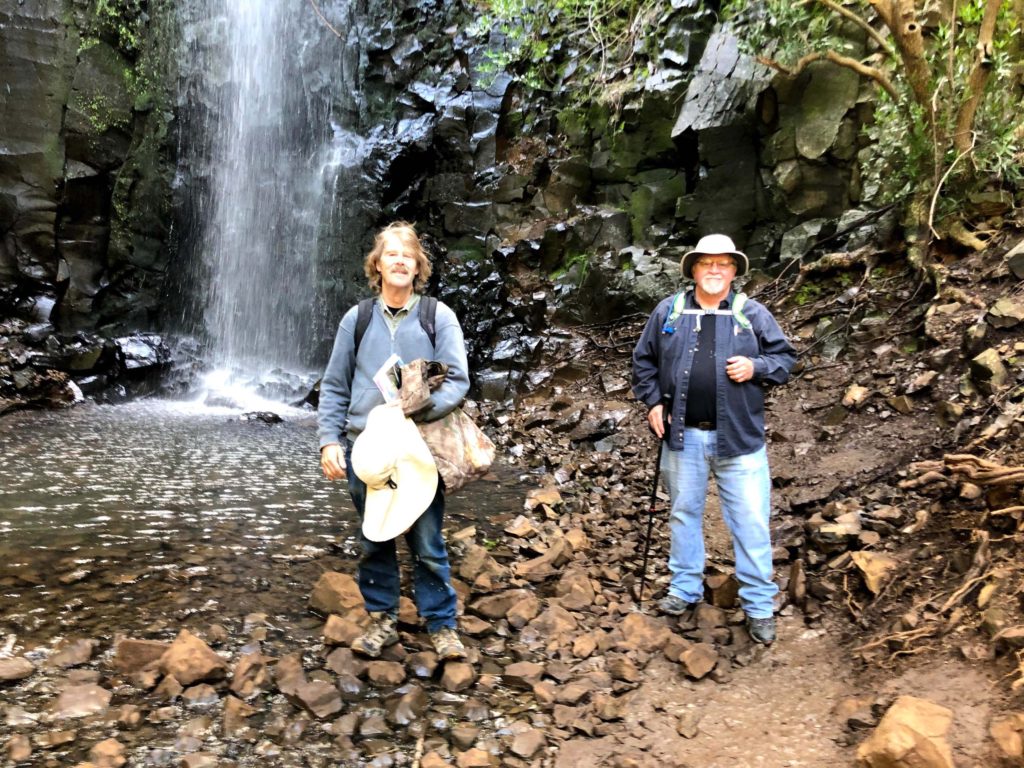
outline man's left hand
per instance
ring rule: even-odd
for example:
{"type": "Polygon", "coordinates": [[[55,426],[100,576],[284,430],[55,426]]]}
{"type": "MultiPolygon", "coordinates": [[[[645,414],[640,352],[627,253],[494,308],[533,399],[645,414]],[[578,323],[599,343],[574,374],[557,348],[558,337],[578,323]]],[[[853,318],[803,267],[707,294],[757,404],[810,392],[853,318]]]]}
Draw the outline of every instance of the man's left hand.
{"type": "Polygon", "coordinates": [[[754,374],[754,364],[751,359],[743,356],[735,356],[727,359],[726,373],[731,380],[738,383],[746,382],[752,379],[754,374]]]}

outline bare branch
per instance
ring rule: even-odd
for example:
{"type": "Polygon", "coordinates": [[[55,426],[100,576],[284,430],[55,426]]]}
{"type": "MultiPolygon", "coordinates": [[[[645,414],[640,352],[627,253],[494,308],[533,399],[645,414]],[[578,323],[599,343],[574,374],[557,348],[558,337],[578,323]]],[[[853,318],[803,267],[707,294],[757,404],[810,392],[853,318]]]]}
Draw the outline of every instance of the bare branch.
{"type": "Polygon", "coordinates": [[[1001,0],[987,0],[985,11],[979,31],[974,66],[968,81],[966,92],[967,97],[958,112],[953,138],[954,147],[959,152],[968,152],[974,145],[971,135],[976,113],[992,68],[993,47],[992,43],[1001,2],[1001,0]]]}
{"type": "Polygon", "coordinates": [[[799,59],[793,67],[788,67],[773,59],[762,56],[757,57],[757,62],[791,77],[797,77],[812,62],[824,59],[841,66],[851,69],[860,75],[872,79],[889,94],[894,101],[899,101],[899,94],[886,75],[880,70],[849,57],[843,56],[833,51],[827,51],[823,53],[817,52],[809,53],[799,59]]]}
{"type": "Polygon", "coordinates": [[[869,36],[876,41],[883,53],[891,58],[895,58],[895,53],[889,41],[885,38],[860,15],[840,5],[832,0],[816,0],[820,3],[836,13],[851,21],[866,31],[869,36]]]}
{"type": "Polygon", "coordinates": [[[943,186],[945,182],[959,161],[969,154],[974,147],[976,142],[976,134],[972,134],[972,139],[970,145],[956,157],[946,170],[939,181],[935,184],[930,205],[927,224],[930,231],[935,238],[941,237],[934,227],[934,217],[936,205],[943,186]]]}
{"type": "Polygon", "coordinates": [[[341,39],[343,39],[343,37],[335,27],[330,24],[321,11],[314,0],[308,0],[311,6],[320,19],[328,29],[341,39]]]}

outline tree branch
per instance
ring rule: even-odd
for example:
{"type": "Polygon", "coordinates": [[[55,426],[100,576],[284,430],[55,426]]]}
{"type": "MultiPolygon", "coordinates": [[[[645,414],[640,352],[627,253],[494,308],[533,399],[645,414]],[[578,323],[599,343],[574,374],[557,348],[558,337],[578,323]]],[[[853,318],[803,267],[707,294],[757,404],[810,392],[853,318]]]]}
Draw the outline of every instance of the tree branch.
{"type": "Polygon", "coordinates": [[[975,116],[992,68],[993,40],[1001,0],[987,0],[978,38],[974,65],[966,89],[966,99],[958,111],[953,139],[954,147],[958,153],[968,153],[973,146],[972,133],[975,116]]]}
{"type": "Polygon", "coordinates": [[[887,56],[891,58],[895,58],[895,53],[889,41],[886,39],[860,15],[840,5],[832,0],[816,0],[820,3],[839,15],[851,21],[866,31],[869,36],[878,44],[882,52],[887,56]]]}
{"type": "Polygon", "coordinates": [[[792,67],[788,67],[777,61],[763,56],[757,56],[757,62],[791,77],[797,77],[807,66],[815,61],[824,59],[841,66],[851,69],[860,75],[872,79],[889,94],[894,101],[899,101],[899,95],[892,83],[882,71],[849,57],[843,56],[833,51],[827,51],[823,53],[815,52],[807,54],[797,61],[792,67]]]}
{"type": "Polygon", "coordinates": [[[309,2],[316,14],[327,27],[332,32],[339,38],[344,38],[335,27],[330,24],[319,8],[314,0],[309,0],[309,2]]]}

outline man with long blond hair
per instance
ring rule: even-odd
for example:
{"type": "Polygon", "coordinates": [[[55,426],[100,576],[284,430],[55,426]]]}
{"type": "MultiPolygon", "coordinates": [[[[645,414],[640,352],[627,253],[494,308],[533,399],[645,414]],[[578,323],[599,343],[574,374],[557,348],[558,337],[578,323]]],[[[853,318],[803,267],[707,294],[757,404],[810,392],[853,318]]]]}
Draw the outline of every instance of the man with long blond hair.
{"type": "MultiPolygon", "coordinates": [[[[431,274],[431,266],[412,224],[397,221],[379,232],[363,266],[370,286],[378,296],[373,302],[371,316],[359,342],[355,339],[359,310],[353,306],[342,319],[322,382],[318,418],[322,470],[328,479],[347,479],[350,495],[361,519],[365,509],[366,485],[352,472],[351,453],[353,442],[364,429],[371,410],[385,401],[372,378],[393,353],[407,363],[417,359],[436,360],[448,365],[448,374],[443,384],[431,394],[431,405],[421,418],[426,421],[443,418],[463,401],[469,389],[468,366],[462,329],[452,309],[437,301],[432,340],[420,321],[421,297],[431,274]]],[[[425,619],[432,644],[441,660],[466,658],[466,652],[456,630],[456,595],[451,583],[449,560],[443,535],[444,491],[441,481],[428,508],[404,535],[413,557],[414,598],[419,614],[425,619]]],[[[352,644],[353,650],[376,659],[386,646],[396,643],[400,580],[395,541],[371,542],[360,531],[362,554],[358,574],[359,586],[372,623],[352,644]]]]}

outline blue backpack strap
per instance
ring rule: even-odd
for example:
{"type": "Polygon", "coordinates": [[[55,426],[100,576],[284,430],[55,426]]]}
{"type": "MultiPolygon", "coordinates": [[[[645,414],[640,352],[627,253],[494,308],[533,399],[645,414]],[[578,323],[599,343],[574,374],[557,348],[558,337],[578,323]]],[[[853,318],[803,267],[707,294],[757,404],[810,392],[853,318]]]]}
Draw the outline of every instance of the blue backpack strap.
{"type": "Polygon", "coordinates": [[[666,334],[670,334],[674,333],[676,320],[684,313],[685,305],[685,292],[680,292],[675,295],[669,315],[667,317],[662,329],[662,333],[666,334]]]}

